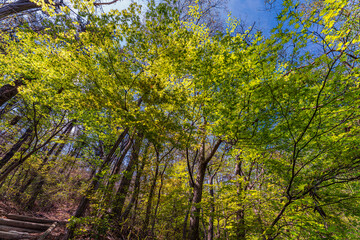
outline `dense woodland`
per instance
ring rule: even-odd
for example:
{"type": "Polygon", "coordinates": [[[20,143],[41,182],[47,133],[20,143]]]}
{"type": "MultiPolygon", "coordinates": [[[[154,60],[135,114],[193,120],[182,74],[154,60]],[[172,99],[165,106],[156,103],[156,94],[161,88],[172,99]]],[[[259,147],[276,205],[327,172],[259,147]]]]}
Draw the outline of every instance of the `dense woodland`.
{"type": "Polygon", "coordinates": [[[226,8],[226,2],[219,0],[169,0],[134,3],[124,10],[103,11],[102,7],[117,2],[65,1],[1,0],[0,9],[0,200],[14,204],[24,211],[47,211],[55,207],[74,206],[69,216],[70,220],[61,239],[264,239],[360,239],[360,182],[360,150],[359,146],[360,116],[359,78],[360,74],[360,4],[358,0],[268,1],[282,9],[277,17],[278,25],[268,34],[264,34],[254,25],[245,23],[229,15],[227,21],[222,22],[219,12],[226,8]]]}

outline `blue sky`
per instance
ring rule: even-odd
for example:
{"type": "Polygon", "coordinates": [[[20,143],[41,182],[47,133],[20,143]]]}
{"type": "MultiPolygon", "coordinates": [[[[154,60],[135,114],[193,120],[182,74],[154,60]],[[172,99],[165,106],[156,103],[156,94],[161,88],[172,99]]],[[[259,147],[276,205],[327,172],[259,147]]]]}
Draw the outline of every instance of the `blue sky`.
{"type": "MultiPolygon", "coordinates": [[[[276,19],[276,9],[270,10],[266,10],[265,0],[229,0],[228,5],[228,9],[232,14],[232,16],[239,18],[244,21],[247,26],[251,26],[255,21],[257,29],[263,31],[267,35],[270,31],[276,24],[275,17],[276,19]]],[[[121,10],[129,6],[132,1],[139,2],[140,4],[146,2],[141,0],[135,1],[137,0],[120,0],[115,4],[113,4],[103,7],[105,11],[116,8],[116,9],[121,10]]],[[[225,18],[227,14],[224,14],[224,20],[225,18]]]]}
{"type": "Polygon", "coordinates": [[[263,31],[267,34],[276,24],[276,9],[266,10],[265,0],[229,0],[228,7],[233,16],[239,18],[247,24],[245,25],[251,25],[255,22],[258,29],[263,31]]]}

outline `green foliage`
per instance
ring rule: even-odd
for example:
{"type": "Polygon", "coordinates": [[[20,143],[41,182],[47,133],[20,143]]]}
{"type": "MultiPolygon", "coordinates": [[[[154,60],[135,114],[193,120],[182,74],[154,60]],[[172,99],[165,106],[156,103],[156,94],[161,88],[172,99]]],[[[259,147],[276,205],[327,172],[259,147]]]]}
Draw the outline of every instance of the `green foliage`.
{"type": "MultiPolygon", "coordinates": [[[[189,7],[187,21],[180,21],[177,12],[168,0],[158,4],[150,0],[146,10],[134,3],[121,12],[115,10],[102,14],[95,14],[91,4],[74,2],[80,16],[88,21],[85,30],[79,30],[76,21],[65,21],[58,27],[65,15],[56,14],[41,34],[26,27],[19,28],[13,36],[3,35],[7,53],[0,55],[1,84],[8,84],[20,79],[23,83],[18,89],[22,104],[8,112],[1,120],[1,128],[14,136],[6,150],[15,144],[26,121],[14,126],[7,122],[19,113],[37,126],[36,142],[27,143],[30,150],[45,142],[63,120],[75,120],[81,134],[73,134],[72,142],[55,135],[51,142],[79,149],[79,157],[62,157],[48,164],[48,170],[75,161],[81,175],[92,170],[98,183],[96,188],[86,191],[91,202],[90,216],[70,219],[70,227],[77,227],[78,235],[102,240],[110,231],[129,238],[145,236],[162,239],[181,239],[186,232],[193,205],[200,210],[200,233],[202,237],[210,235],[207,225],[213,224],[217,239],[354,239],[360,237],[356,227],[359,220],[359,208],[356,203],[359,193],[359,98],[359,35],[358,22],[359,8],[352,0],[330,1],[313,1],[307,5],[285,0],[279,22],[271,37],[266,38],[259,32],[250,34],[250,30],[242,34],[235,32],[240,21],[229,16],[226,31],[213,36],[205,24],[199,24],[202,13],[198,4],[189,7]],[[113,206],[118,182],[125,176],[133,180],[126,192],[125,206],[129,206],[131,214],[121,222],[113,220],[118,213],[108,213],[113,206]],[[140,132],[152,147],[140,148],[139,154],[126,146],[133,143],[140,132]],[[133,154],[142,156],[134,163],[136,170],[127,172],[125,165],[135,158],[133,154]],[[192,202],[195,187],[201,188],[202,202],[192,202]],[[205,159],[213,150],[217,138],[224,142],[204,165],[205,159]],[[111,156],[107,158],[122,131],[128,131],[111,156]],[[204,182],[196,180],[201,177],[201,163],[207,172],[204,182]],[[150,213],[144,203],[151,207],[150,213]],[[139,185],[134,181],[139,176],[139,185]]],[[[37,169],[48,151],[34,153],[28,160],[31,169],[37,169]]],[[[46,181],[45,192],[50,192],[57,180],[49,177],[49,171],[37,171],[46,181]]],[[[67,180],[79,185],[81,194],[89,183],[82,178],[67,180]]],[[[27,151],[15,153],[17,158],[27,151]]]]}

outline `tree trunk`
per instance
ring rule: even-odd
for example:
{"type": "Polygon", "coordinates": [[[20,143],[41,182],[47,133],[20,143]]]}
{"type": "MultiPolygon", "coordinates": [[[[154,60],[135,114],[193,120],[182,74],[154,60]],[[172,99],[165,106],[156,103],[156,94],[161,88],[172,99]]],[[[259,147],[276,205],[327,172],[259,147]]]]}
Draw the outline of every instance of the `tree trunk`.
{"type": "MultiPolygon", "coordinates": [[[[6,84],[0,88],[0,107],[15,96],[18,92],[16,84],[15,86],[8,84],[6,84]]],[[[1,18],[1,9],[5,8],[3,7],[4,8],[0,8],[0,20],[1,18]]],[[[33,2],[32,4],[34,4],[33,2]]],[[[10,3],[9,5],[11,5],[10,3]]]]}
{"type": "Polygon", "coordinates": [[[21,119],[23,117],[18,115],[16,116],[10,121],[10,125],[16,125],[21,119]]]}
{"type": "Polygon", "coordinates": [[[187,239],[187,225],[190,212],[192,200],[192,196],[189,200],[189,202],[190,206],[189,206],[185,215],[185,217],[183,225],[183,239],[187,239]]]}
{"type": "MultiPolygon", "coordinates": [[[[15,183],[16,184],[11,184],[14,177],[15,177],[16,173],[19,169],[20,168],[17,168],[12,175],[8,182],[7,192],[9,192],[10,185],[11,186],[16,186],[17,182],[16,180],[15,183]]],[[[0,183],[0,188],[2,188],[2,187],[5,182],[6,181],[4,181],[0,183]]],[[[15,179],[18,180],[18,179],[19,178],[15,179]]],[[[6,194],[5,195],[6,197],[6,194]]]]}
{"type": "Polygon", "coordinates": [[[140,168],[140,169],[137,170],[137,174],[135,180],[134,187],[134,191],[132,195],[131,199],[127,207],[121,217],[123,219],[127,219],[132,207],[137,200],[140,189],[140,182],[143,170],[146,162],[147,156],[148,144],[147,147],[146,147],[140,168]]]}
{"type": "Polygon", "coordinates": [[[208,228],[208,240],[213,240],[214,238],[214,222],[215,204],[214,189],[213,182],[215,175],[215,173],[210,179],[210,192],[209,190],[211,200],[210,207],[209,225],[208,228]]]}
{"type": "Polygon", "coordinates": [[[150,216],[152,205],[152,200],[154,193],[159,170],[159,162],[157,162],[155,173],[153,180],[151,184],[150,190],[147,202],[146,213],[144,222],[143,227],[143,232],[146,232],[147,230],[148,225],[150,220],[150,216]]]}
{"type": "Polygon", "coordinates": [[[208,164],[216,152],[223,140],[219,139],[207,157],[205,157],[205,144],[203,141],[202,145],[199,158],[199,162],[197,170],[197,177],[193,187],[193,195],[192,204],[190,212],[190,226],[189,239],[194,240],[199,240],[199,234],[200,212],[200,208],[199,204],[201,203],[203,187],[204,178],[206,173],[206,169],[208,164]]]}
{"type": "Polygon", "coordinates": [[[111,171],[111,175],[118,174],[120,174],[120,172],[123,161],[125,158],[132,145],[133,141],[132,137],[131,137],[128,142],[124,148],[122,153],[120,157],[117,161],[114,167],[112,173],[111,171]]]}
{"type": "Polygon", "coordinates": [[[157,200],[153,218],[152,223],[151,236],[154,236],[154,231],[156,219],[157,214],[160,202],[161,193],[163,185],[163,182],[164,178],[163,178],[165,171],[167,167],[167,163],[165,163],[164,169],[162,171],[160,175],[160,184],[158,192],[157,200]]]}
{"type": "Polygon", "coordinates": [[[38,196],[43,192],[43,188],[42,187],[45,183],[45,178],[42,176],[40,176],[38,182],[36,182],[31,198],[28,201],[25,206],[27,208],[25,209],[31,210],[33,209],[35,202],[38,196]]]}
{"type": "Polygon", "coordinates": [[[7,153],[0,161],[0,169],[7,163],[11,160],[11,159],[20,148],[27,140],[31,135],[32,131],[32,127],[29,127],[26,131],[20,138],[18,142],[12,146],[12,147],[7,153]]]}
{"type": "Polygon", "coordinates": [[[20,190],[16,196],[16,198],[19,198],[21,193],[24,193],[30,185],[31,185],[38,175],[38,171],[41,171],[42,168],[47,161],[47,160],[51,154],[52,154],[56,147],[57,147],[58,143],[55,143],[51,149],[49,150],[42,163],[39,167],[36,173],[33,169],[32,172],[32,173],[29,179],[21,186],[20,190]]]}
{"type": "MultiPolygon", "coordinates": [[[[20,188],[18,187],[21,186],[20,182],[24,182],[24,179],[26,179],[30,171],[30,169],[29,167],[26,171],[22,166],[22,168],[18,168],[14,171],[13,176],[15,176],[18,171],[20,172],[16,178],[16,179],[14,183],[15,184],[11,184],[11,179],[9,180],[7,188],[9,189],[10,187],[14,189],[20,188]]],[[[0,188],[2,187],[5,181],[4,181],[0,183],[0,188]]]]}
{"type": "MultiPolygon", "coordinates": [[[[90,201],[88,197],[89,196],[95,191],[98,189],[100,180],[97,175],[97,173],[101,172],[110,162],[116,150],[127,134],[130,128],[126,128],[120,135],[110,151],[106,157],[103,163],[100,167],[98,171],[93,173],[90,179],[92,179],[90,185],[85,194],[82,198],[78,207],[75,212],[73,216],[77,218],[82,217],[84,214],[86,209],[88,208],[90,201]]],[[[67,229],[65,235],[64,234],[63,240],[67,240],[72,238],[74,234],[74,231],[76,227],[76,224],[74,227],[70,228],[67,229]]]]}
{"type": "Polygon", "coordinates": [[[80,150],[81,152],[81,148],[76,148],[71,151],[70,156],[72,158],[74,158],[71,162],[67,161],[66,162],[60,169],[59,172],[60,175],[64,174],[69,168],[72,169],[72,168],[75,164],[77,160],[77,155],[78,157],[80,150]]]}
{"type": "MultiPolygon", "coordinates": [[[[42,193],[43,189],[43,185],[47,182],[46,181],[45,177],[40,174],[37,174],[39,179],[37,183],[35,184],[34,189],[32,196],[27,203],[27,207],[28,209],[32,209],[38,196],[42,193]]],[[[47,163],[54,150],[58,144],[57,142],[47,155],[40,166],[39,167],[38,171],[41,171],[42,167],[47,163]]],[[[70,123],[66,129],[65,128],[63,135],[58,139],[62,140],[65,136],[68,137],[73,127],[73,122],[70,122],[70,123]]],[[[54,155],[54,158],[50,161],[54,161],[61,152],[65,146],[67,144],[65,143],[61,143],[54,155]]],[[[45,170],[45,172],[48,172],[50,167],[48,165],[45,170]]]]}
{"type": "Polygon", "coordinates": [[[114,207],[112,212],[115,213],[115,218],[117,218],[117,220],[121,220],[121,216],[122,210],[124,206],[125,200],[128,192],[135,167],[138,163],[139,154],[142,141],[143,141],[143,135],[142,133],[138,133],[132,150],[130,160],[123,176],[121,180],[120,185],[116,193],[115,198],[114,207]]]}
{"type": "MultiPolygon", "coordinates": [[[[63,135],[62,134],[59,138],[59,140],[63,140],[64,138],[68,138],[74,126],[74,121],[73,121],[69,123],[68,127],[64,130],[63,135]]],[[[64,142],[60,144],[57,150],[54,154],[52,160],[53,161],[59,156],[61,152],[64,148],[66,144],[65,142],[64,142]]],[[[48,160],[47,158],[44,162],[43,160],[43,164],[47,164],[46,163],[48,160]]],[[[48,155],[48,158],[50,157],[52,153],[48,155]]]]}
{"type": "MultiPolygon", "coordinates": [[[[94,172],[90,179],[92,179],[92,181],[85,195],[81,201],[74,215],[74,217],[82,217],[85,211],[88,206],[89,202],[88,196],[92,193],[98,189],[100,180],[97,176],[97,173],[94,172]]],[[[128,128],[123,131],[123,132],[119,137],[106,157],[102,165],[97,172],[101,172],[110,162],[116,150],[125,137],[128,132],[128,128]]]]}
{"type": "MultiPolygon", "coordinates": [[[[59,144],[55,143],[51,149],[48,152],[40,165],[37,170],[37,171],[32,173],[31,176],[27,182],[21,188],[19,192],[20,195],[20,193],[24,193],[27,189],[35,180],[40,175],[39,173],[48,161],[51,156],[59,144]]],[[[38,181],[34,188],[34,191],[32,196],[30,200],[28,201],[27,206],[28,209],[31,209],[35,202],[37,197],[41,192],[42,190],[42,186],[45,182],[45,179],[41,176],[40,176],[38,181]]],[[[73,127],[73,122],[70,122],[69,124],[64,131],[62,136],[58,139],[62,140],[64,137],[69,135],[73,127]]],[[[64,147],[66,143],[62,143],[54,155],[55,157],[58,156],[61,151],[64,147]]],[[[47,168],[46,171],[48,170],[47,168]]]]}
{"type": "MultiPolygon", "coordinates": [[[[20,159],[19,159],[11,164],[4,170],[0,173],[0,182],[5,180],[5,179],[15,168],[19,166],[31,156],[35,153],[40,149],[47,145],[63,128],[64,127],[62,127],[57,130],[53,132],[49,138],[41,144],[42,145],[37,146],[37,141],[35,141],[35,145],[31,151],[25,156],[23,158],[21,155],[20,159]]],[[[31,129],[30,127],[28,130],[31,129]]]]}
{"type": "Polygon", "coordinates": [[[125,147],[121,153],[119,160],[118,158],[117,160],[112,170],[111,169],[110,178],[106,181],[104,183],[105,187],[106,185],[106,190],[104,196],[103,196],[105,200],[103,201],[111,202],[113,195],[113,193],[117,191],[116,187],[115,186],[115,181],[113,180],[111,180],[111,176],[113,176],[116,174],[120,174],[121,167],[122,163],[131,147],[133,143],[133,135],[128,141],[125,147]]]}
{"type": "MultiPolygon", "coordinates": [[[[240,202],[239,205],[239,209],[236,213],[237,225],[236,236],[237,234],[237,239],[241,240],[245,240],[246,238],[245,218],[245,211],[244,206],[242,202],[240,202]]],[[[242,161],[240,158],[239,161],[237,165],[236,164],[235,175],[237,175],[239,179],[242,177],[242,161]]],[[[238,182],[238,188],[237,193],[240,197],[241,201],[243,201],[243,193],[244,189],[243,184],[239,181],[238,182]]]]}
{"type": "MultiPolygon", "coordinates": [[[[138,217],[137,213],[139,201],[139,198],[137,198],[139,197],[135,198],[134,206],[133,210],[134,209],[131,215],[130,220],[132,226],[135,226],[136,224],[135,222],[137,215],[138,217]]],[[[138,196],[138,194],[136,195],[138,196]]]]}
{"type": "Polygon", "coordinates": [[[199,235],[200,212],[200,207],[199,205],[201,201],[202,197],[203,183],[206,171],[207,163],[203,162],[201,162],[198,167],[197,176],[194,186],[192,204],[190,212],[190,226],[189,239],[194,240],[200,240],[199,235]]]}
{"type": "MultiPolygon", "coordinates": [[[[84,214],[90,202],[89,198],[88,197],[90,194],[97,190],[98,186],[98,180],[96,177],[96,172],[94,171],[92,176],[91,178],[93,179],[85,194],[86,195],[82,197],[78,206],[74,214],[73,213],[73,217],[78,218],[83,217],[84,214]]],[[[69,229],[68,227],[63,238],[61,239],[65,240],[68,240],[73,238],[75,229],[76,229],[77,225],[70,227],[69,229]]],[[[101,168],[99,171],[100,171],[103,169],[101,168]]]]}

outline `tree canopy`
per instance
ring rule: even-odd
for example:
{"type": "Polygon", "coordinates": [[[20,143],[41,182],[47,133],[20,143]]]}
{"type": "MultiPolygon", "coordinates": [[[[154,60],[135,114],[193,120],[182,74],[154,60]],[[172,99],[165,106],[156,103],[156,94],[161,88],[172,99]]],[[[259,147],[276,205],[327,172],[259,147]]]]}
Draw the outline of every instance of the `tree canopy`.
{"type": "Polygon", "coordinates": [[[0,20],[7,26],[0,33],[0,66],[1,72],[0,107],[0,197],[21,205],[26,209],[47,208],[56,201],[76,205],[63,239],[312,239],[357,239],[360,209],[358,205],[360,170],[359,132],[360,128],[359,53],[359,3],[354,0],[331,0],[303,2],[283,0],[277,26],[268,37],[250,27],[245,32],[237,30],[242,21],[229,15],[223,26],[215,14],[221,1],[148,1],[146,7],[133,2],[126,10],[100,13],[95,8],[107,3],[78,1],[64,2],[19,0],[0,6],[0,20]],[[20,22],[6,10],[21,3],[18,12],[42,7],[40,22],[25,16],[20,22]]]}

